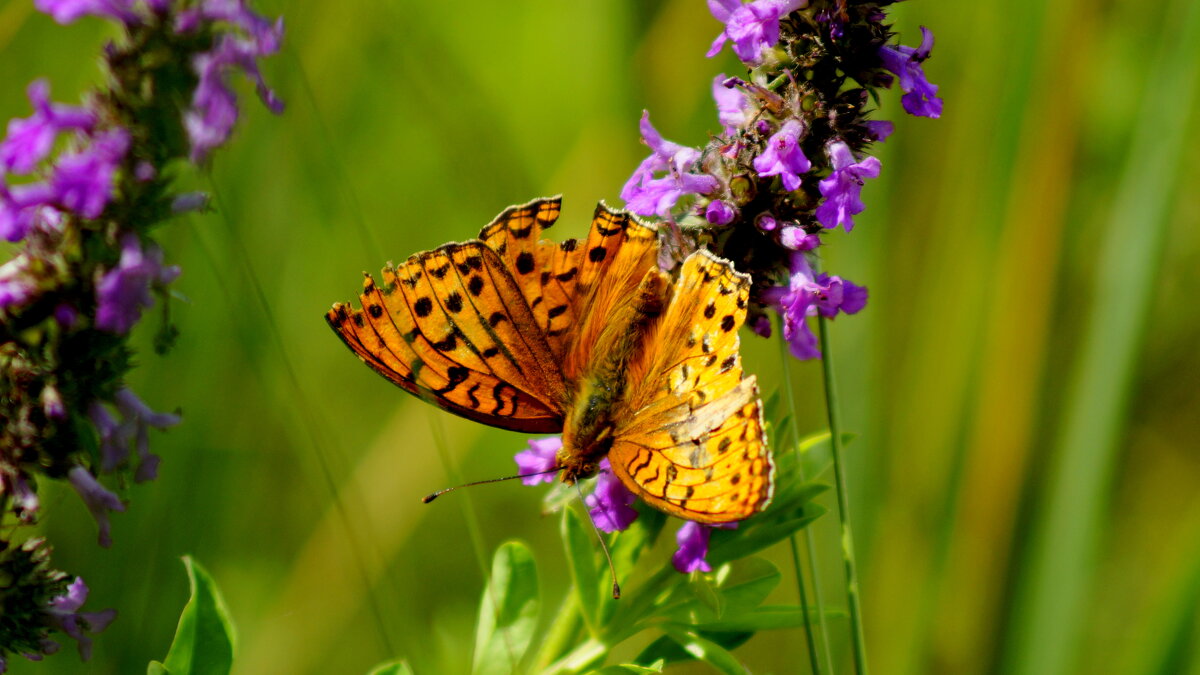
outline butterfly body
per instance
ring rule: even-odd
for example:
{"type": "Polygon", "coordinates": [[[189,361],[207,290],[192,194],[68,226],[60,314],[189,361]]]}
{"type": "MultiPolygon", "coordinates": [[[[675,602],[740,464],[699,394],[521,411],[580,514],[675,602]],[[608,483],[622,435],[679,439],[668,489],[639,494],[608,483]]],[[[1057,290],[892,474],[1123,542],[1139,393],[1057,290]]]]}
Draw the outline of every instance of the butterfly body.
{"type": "Polygon", "coordinates": [[[544,199],[507,209],[481,232],[479,239],[416,254],[400,266],[385,268],[383,286],[366,277],[359,311],[339,303],[326,315],[329,323],[348,346],[372,368],[407,391],[456,414],[500,428],[537,433],[563,433],[561,480],[570,483],[594,475],[606,456],[619,479],[651,505],[670,513],[701,522],[718,523],[738,520],[766,508],[772,492],[773,467],[763,430],[755,378],[742,376],[736,332],[744,320],[750,280],[705,250],[691,254],[674,277],[658,269],[658,243],[652,228],[600,204],[586,240],[554,243],[539,237],[558,218],[559,199],[544,199]]]}

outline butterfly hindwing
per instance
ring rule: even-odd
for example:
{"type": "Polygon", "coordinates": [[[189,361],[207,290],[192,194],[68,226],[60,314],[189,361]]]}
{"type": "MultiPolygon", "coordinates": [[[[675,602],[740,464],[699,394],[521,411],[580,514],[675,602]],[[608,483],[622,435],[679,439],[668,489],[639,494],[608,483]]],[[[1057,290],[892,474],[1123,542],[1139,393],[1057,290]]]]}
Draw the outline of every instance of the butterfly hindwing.
{"type": "Polygon", "coordinates": [[[730,522],[764,509],[770,500],[773,466],[763,431],[759,398],[753,379],[744,379],[740,361],[738,331],[745,319],[750,279],[704,249],[690,255],[683,265],[661,320],[645,340],[646,347],[629,370],[629,381],[636,384],[616,417],[621,421],[614,433],[616,440],[608,456],[615,472],[631,489],[662,510],[703,522],[730,522]]]}

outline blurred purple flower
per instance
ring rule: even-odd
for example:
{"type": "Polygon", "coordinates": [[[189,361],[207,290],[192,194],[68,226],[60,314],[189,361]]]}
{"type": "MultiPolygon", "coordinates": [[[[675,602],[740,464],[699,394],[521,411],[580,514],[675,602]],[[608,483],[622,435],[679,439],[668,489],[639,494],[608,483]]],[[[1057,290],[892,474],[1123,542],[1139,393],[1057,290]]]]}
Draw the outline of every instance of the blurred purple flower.
{"type": "Polygon", "coordinates": [[[725,29],[712,44],[706,56],[712,57],[719,53],[726,41],[733,41],[732,50],[744,63],[755,64],[761,61],[762,51],[774,46],[780,39],[780,19],[798,9],[807,6],[807,0],[758,0],[745,4],[738,0],[708,0],[708,6],[714,17],[725,24],[725,29]]]}
{"type": "MultiPolygon", "coordinates": [[[[202,161],[210,151],[226,142],[238,117],[237,98],[228,85],[228,73],[236,67],[255,83],[259,97],[272,112],[278,114],[283,111],[283,104],[266,84],[257,63],[258,58],[275,53],[280,47],[283,34],[282,19],[272,23],[250,11],[241,0],[209,0],[201,5],[190,18],[228,21],[243,28],[249,37],[226,33],[220,35],[212,51],[197,55],[192,64],[200,79],[193,97],[191,109],[185,113],[184,123],[192,145],[191,159],[196,162],[202,161]]],[[[188,18],[180,15],[181,26],[187,26],[188,18]]]]}
{"type": "Polygon", "coordinates": [[[883,120],[869,120],[863,123],[867,127],[868,132],[872,139],[878,142],[883,142],[894,132],[894,125],[892,122],[883,120]]]}
{"type": "Polygon", "coordinates": [[[156,412],[150,408],[129,388],[122,388],[115,394],[115,401],[127,424],[133,427],[136,437],[135,445],[139,461],[135,476],[136,483],[155,479],[160,458],[149,451],[148,430],[151,427],[161,430],[180,424],[181,418],[177,414],[156,412]]]}
{"type": "Polygon", "coordinates": [[[943,101],[936,96],[938,87],[928,82],[921,65],[930,55],[934,39],[932,33],[922,25],[922,44],[916,48],[899,45],[894,47],[886,45],[879,47],[879,54],[883,67],[897,76],[902,90],[906,92],[901,101],[905,110],[912,115],[939,118],[943,108],[943,101]]]}
{"type": "Polygon", "coordinates": [[[108,517],[108,511],[116,511],[121,512],[125,510],[125,506],[116,495],[102,486],[87,469],[81,466],[76,466],[68,472],[68,479],[82,499],[99,526],[99,544],[106,548],[111,546],[111,527],[108,517]]]}
{"type": "Polygon", "coordinates": [[[708,222],[713,225],[727,225],[735,219],[737,215],[737,209],[724,200],[714,200],[707,205],[705,212],[705,216],[708,222]]]}
{"type": "Polygon", "coordinates": [[[867,289],[838,277],[824,274],[814,275],[804,253],[798,251],[791,254],[789,286],[771,288],[763,293],[764,301],[775,306],[783,317],[783,335],[795,357],[803,360],[821,358],[817,339],[808,326],[806,318],[818,314],[832,319],[839,311],[848,314],[858,313],[865,305],[867,300],[867,289]]]}
{"type": "Polygon", "coordinates": [[[540,475],[527,476],[521,479],[523,484],[530,486],[545,482],[554,482],[555,474],[549,472],[559,465],[557,454],[562,446],[561,435],[538,439],[532,439],[528,440],[529,448],[516,454],[514,458],[518,467],[518,473],[523,474],[539,473],[540,475]]]}
{"type": "Polygon", "coordinates": [[[846,143],[837,140],[828,146],[827,151],[834,171],[819,183],[820,191],[825,199],[817,209],[815,214],[819,222],[826,228],[834,228],[841,224],[848,233],[854,225],[852,216],[862,212],[865,207],[860,197],[860,193],[865,178],[874,178],[879,175],[881,164],[877,157],[869,156],[861,162],[856,163],[852,152],[846,143]]]}
{"type": "Polygon", "coordinates": [[[48,206],[56,201],[57,197],[52,187],[42,182],[8,187],[0,181],[0,236],[11,242],[22,241],[33,228],[40,226],[58,229],[59,220],[57,212],[48,212],[48,206]]]}
{"type": "Polygon", "coordinates": [[[788,226],[780,233],[780,242],[784,247],[794,251],[806,251],[816,249],[820,244],[819,234],[807,234],[802,228],[795,226],[788,226]]]}
{"type": "Polygon", "coordinates": [[[718,112],[718,119],[724,127],[724,134],[731,135],[739,127],[745,124],[748,110],[750,106],[748,98],[744,92],[734,86],[726,86],[726,82],[735,78],[728,78],[722,73],[713,80],[712,91],[718,112]]]}
{"type": "Polygon", "coordinates": [[[47,609],[49,623],[77,641],[81,657],[85,662],[91,658],[92,640],[88,633],[97,634],[105,630],[116,617],[116,609],[109,609],[98,612],[78,612],[86,601],[89,590],[81,577],[76,577],[75,581],[69,586],[66,593],[51,600],[47,609]]]}
{"type": "Polygon", "coordinates": [[[96,326],[103,330],[125,334],[140,318],[142,309],[153,305],[154,301],[150,291],[153,284],[165,285],[177,278],[180,272],[178,266],[162,266],[162,250],[153,243],[144,251],[136,234],[128,233],[121,239],[122,253],[118,267],[108,271],[97,283],[97,301],[96,326]]]}
{"type": "Polygon", "coordinates": [[[25,254],[20,254],[0,266],[0,310],[8,310],[25,305],[38,294],[39,290],[37,279],[32,273],[31,266],[32,262],[29,256],[25,254]]]}
{"type": "Polygon", "coordinates": [[[653,152],[642,162],[622,189],[621,198],[626,201],[630,211],[640,215],[656,215],[669,219],[671,209],[684,194],[707,194],[720,188],[720,183],[712,176],[687,173],[700,158],[700,152],[663,139],[650,123],[648,112],[644,112],[640,125],[643,140],[653,152]],[[655,178],[654,173],[666,171],[663,177],[655,178]]]}
{"type": "Polygon", "coordinates": [[[38,10],[50,15],[60,24],[68,24],[85,15],[92,15],[106,17],[127,24],[134,24],[139,22],[139,17],[133,9],[134,0],[35,0],[35,6],[38,10]]]}
{"type": "Polygon", "coordinates": [[[13,119],[8,124],[6,137],[0,144],[0,167],[12,173],[25,174],[32,172],[38,163],[48,155],[59,132],[73,129],[90,133],[96,122],[95,114],[83,108],[51,103],[49,99],[49,85],[45,79],[37,79],[28,86],[27,95],[34,108],[34,114],[28,118],[13,119]]]}
{"type": "Polygon", "coordinates": [[[128,132],[118,127],[94,138],[90,146],[81,151],[59,157],[55,165],[52,186],[58,200],[64,208],[73,211],[86,218],[98,218],[113,195],[113,177],[129,146],[130,137],[128,132]]]}
{"type": "Polygon", "coordinates": [[[760,177],[780,176],[785,190],[792,191],[798,189],[801,183],[800,174],[806,173],[812,165],[799,147],[799,138],[804,132],[804,128],[800,120],[790,119],[768,141],[766,150],[752,162],[760,177]]]}
{"type": "Polygon", "coordinates": [[[597,476],[594,491],[584,499],[591,517],[597,528],[605,532],[623,531],[628,528],[639,514],[631,506],[636,498],[613,473],[608,459],[604,458],[600,463],[600,471],[597,476]]]}

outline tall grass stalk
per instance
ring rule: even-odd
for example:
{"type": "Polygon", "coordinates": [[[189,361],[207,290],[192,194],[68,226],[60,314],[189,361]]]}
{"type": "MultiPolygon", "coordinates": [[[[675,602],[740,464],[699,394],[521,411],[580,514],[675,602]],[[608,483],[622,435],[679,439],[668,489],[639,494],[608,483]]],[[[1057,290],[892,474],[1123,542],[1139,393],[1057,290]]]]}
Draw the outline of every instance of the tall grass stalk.
{"type": "MultiPolygon", "coordinates": [[[[841,545],[846,583],[849,618],[855,669],[856,674],[865,675],[868,671],[865,641],[861,613],[860,592],[854,550],[853,533],[850,518],[848,492],[843,465],[840,415],[832,354],[828,328],[828,320],[818,314],[819,341],[832,457],[835,476],[835,484],[841,535],[841,545]]],[[[813,264],[814,273],[819,272],[817,264],[813,264]]]]}
{"type": "MultiPolygon", "coordinates": [[[[818,568],[815,555],[813,527],[804,527],[806,555],[813,587],[813,595],[825,663],[832,669],[833,665],[830,648],[818,568]]],[[[814,642],[803,572],[800,560],[796,535],[794,532],[789,540],[801,603],[805,618],[805,628],[812,672],[817,674],[823,672],[814,642]]],[[[789,361],[791,357],[787,342],[783,336],[783,320],[779,316],[776,321],[785,394],[790,415],[790,422],[794,452],[799,453],[799,436],[797,426],[797,411],[791,378],[789,361]]],[[[797,456],[798,477],[802,482],[810,478],[804,474],[803,463],[797,456]]]]}

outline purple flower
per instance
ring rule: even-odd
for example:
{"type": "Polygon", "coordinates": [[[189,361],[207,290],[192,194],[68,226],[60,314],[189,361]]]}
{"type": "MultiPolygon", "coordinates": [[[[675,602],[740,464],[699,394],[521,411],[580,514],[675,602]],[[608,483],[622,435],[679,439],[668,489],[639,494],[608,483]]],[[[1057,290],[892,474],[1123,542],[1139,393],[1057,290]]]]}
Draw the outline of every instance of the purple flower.
{"type": "Polygon", "coordinates": [[[836,141],[828,146],[827,151],[834,171],[819,183],[820,192],[825,199],[815,212],[818,221],[826,228],[834,228],[842,224],[848,233],[854,225],[852,216],[862,212],[865,207],[860,197],[864,179],[877,177],[880,172],[880,162],[877,157],[869,156],[861,162],[856,163],[851,150],[844,142],[836,141]]]}
{"type": "Polygon", "coordinates": [[[137,13],[133,11],[134,0],[35,0],[35,6],[38,10],[50,15],[60,24],[69,24],[81,16],[88,15],[107,17],[128,24],[137,23],[139,19],[137,13]]]}
{"type": "Polygon", "coordinates": [[[760,63],[762,51],[774,46],[780,39],[780,19],[793,11],[808,5],[806,0],[758,0],[745,4],[738,0],[707,0],[712,15],[727,26],[715,40],[707,53],[709,57],[715,56],[730,39],[733,43],[732,50],[744,62],[754,64],[760,63]]]}
{"type": "Polygon", "coordinates": [[[713,80],[712,91],[718,112],[718,119],[724,126],[724,133],[731,136],[738,127],[744,126],[748,117],[749,101],[744,92],[733,86],[726,86],[726,82],[732,83],[733,78],[727,78],[724,74],[720,74],[713,80]]]}
{"type": "MultiPolygon", "coordinates": [[[[673,565],[681,573],[690,573],[695,571],[708,572],[712,570],[706,559],[711,533],[714,527],[691,521],[686,521],[677,532],[676,537],[678,547],[672,558],[673,565]]],[[[718,527],[736,528],[737,522],[718,527]]]]}
{"type": "Polygon", "coordinates": [[[780,243],[786,248],[796,251],[806,251],[813,250],[820,245],[820,240],[818,234],[807,234],[802,228],[795,226],[789,226],[784,228],[780,235],[780,243]]]}
{"type": "Polygon", "coordinates": [[[894,131],[894,125],[892,122],[883,120],[869,120],[864,123],[871,138],[876,141],[881,142],[885,141],[894,131]]]}
{"type": "Polygon", "coordinates": [[[726,202],[721,200],[714,200],[707,205],[705,212],[705,216],[708,222],[713,225],[726,225],[734,220],[737,215],[737,211],[733,206],[726,202]]]}
{"type": "Polygon", "coordinates": [[[136,448],[139,462],[135,474],[135,482],[142,482],[156,478],[160,457],[149,452],[148,429],[152,427],[161,430],[180,424],[181,418],[175,414],[157,412],[151,409],[128,388],[122,388],[115,394],[115,401],[127,424],[133,426],[136,436],[136,448]]]}
{"type": "Polygon", "coordinates": [[[938,87],[928,82],[921,65],[930,55],[934,39],[932,33],[922,25],[921,30],[923,39],[921,45],[917,48],[898,45],[894,47],[885,45],[879,48],[879,54],[883,67],[897,76],[902,90],[906,92],[901,101],[905,110],[912,115],[939,118],[943,108],[943,101],[936,96],[938,87]]]}
{"type": "Polygon", "coordinates": [[[608,459],[604,458],[600,464],[600,469],[593,492],[586,497],[585,502],[589,509],[590,516],[598,529],[605,532],[623,531],[628,528],[639,514],[631,506],[636,498],[612,472],[608,459]]]}
{"type": "Polygon", "coordinates": [[[118,423],[101,401],[97,400],[88,405],[88,414],[99,435],[99,448],[101,460],[100,469],[102,473],[111,472],[127,460],[129,451],[129,446],[131,427],[118,423]]]}
{"type": "Polygon", "coordinates": [[[712,176],[687,173],[700,158],[700,152],[663,139],[650,123],[648,112],[644,112],[640,125],[643,140],[652,149],[652,154],[642,162],[622,189],[621,198],[626,201],[630,211],[640,215],[656,215],[669,219],[671,209],[684,194],[707,194],[720,188],[720,183],[712,176]],[[666,171],[666,176],[655,178],[654,173],[666,171]]]}
{"type": "Polygon", "coordinates": [[[78,577],[68,588],[66,593],[51,600],[46,612],[49,623],[77,641],[81,658],[85,661],[91,658],[92,639],[87,633],[96,634],[102,632],[116,617],[116,609],[109,609],[98,612],[82,612],[78,611],[86,601],[89,590],[82,578],[78,577]]]}
{"type": "Polygon", "coordinates": [[[124,157],[130,142],[129,133],[123,129],[117,128],[108,131],[94,139],[89,147],[79,152],[60,157],[56,164],[51,184],[62,206],[87,218],[98,218],[113,195],[113,179],[117,168],[124,157]]]}
{"type": "Polygon", "coordinates": [[[530,439],[528,449],[518,453],[514,456],[520,474],[540,474],[525,477],[521,479],[523,484],[530,486],[545,482],[553,482],[555,474],[550,472],[559,465],[557,454],[562,446],[561,435],[539,439],[530,439]]]}
{"type": "Polygon", "coordinates": [[[76,466],[68,472],[68,479],[82,499],[99,526],[99,544],[106,548],[111,546],[111,527],[108,517],[108,511],[125,511],[125,506],[116,495],[102,486],[87,469],[81,466],[76,466]]]}
{"type": "Polygon", "coordinates": [[[783,125],[781,129],[768,140],[767,149],[753,161],[754,167],[761,177],[766,177],[779,175],[786,190],[791,191],[798,189],[801,183],[800,174],[806,173],[812,166],[799,147],[799,137],[805,132],[800,120],[790,119],[783,125]]]}
{"type": "Polygon", "coordinates": [[[118,267],[108,271],[97,283],[97,301],[96,326],[103,330],[125,334],[138,321],[143,307],[152,306],[154,301],[150,292],[151,284],[165,285],[177,278],[180,272],[177,266],[162,266],[162,250],[153,244],[144,251],[136,234],[128,233],[122,239],[122,253],[118,267]]]}
{"type": "Polygon", "coordinates": [[[778,220],[772,215],[768,213],[760,213],[755,219],[755,224],[757,228],[764,232],[770,232],[776,230],[779,226],[778,220]]]}
{"type": "Polygon", "coordinates": [[[0,471],[0,492],[13,497],[13,511],[23,521],[32,522],[40,504],[37,494],[32,488],[26,475],[19,468],[10,467],[0,471]]]}
{"type": "MultiPolygon", "coordinates": [[[[191,109],[185,113],[184,124],[192,145],[192,161],[201,162],[211,150],[223,144],[228,138],[238,117],[237,98],[228,85],[228,72],[238,67],[255,83],[259,97],[272,112],[278,114],[283,111],[283,104],[266,84],[258,67],[257,59],[277,52],[282,41],[283,24],[281,19],[273,24],[247,9],[244,2],[233,0],[210,0],[202,5],[195,16],[231,22],[243,28],[250,37],[246,38],[230,33],[222,33],[212,51],[197,55],[192,64],[200,79],[193,97],[191,109]]],[[[180,22],[186,22],[185,16],[181,15],[180,22]]]]}
{"type": "Polygon", "coordinates": [[[29,85],[27,94],[34,108],[34,114],[28,118],[11,120],[8,125],[6,138],[0,144],[0,166],[9,172],[24,174],[32,172],[38,163],[48,155],[59,132],[74,129],[90,133],[96,122],[95,114],[82,108],[50,103],[49,98],[49,86],[46,80],[40,78],[29,85]]]}
{"type": "Polygon", "coordinates": [[[849,314],[857,313],[866,305],[867,289],[838,277],[824,274],[814,275],[804,252],[794,252],[791,256],[789,286],[769,289],[763,293],[764,301],[775,306],[783,318],[783,333],[793,355],[802,360],[821,358],[817,339],[807,324],[807,317],[819,314],[832,319],[839,311],[849,314]]]}

